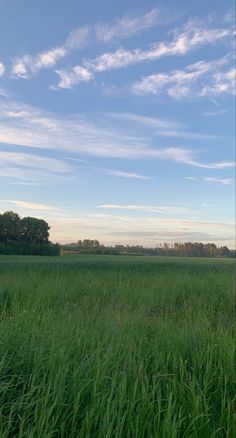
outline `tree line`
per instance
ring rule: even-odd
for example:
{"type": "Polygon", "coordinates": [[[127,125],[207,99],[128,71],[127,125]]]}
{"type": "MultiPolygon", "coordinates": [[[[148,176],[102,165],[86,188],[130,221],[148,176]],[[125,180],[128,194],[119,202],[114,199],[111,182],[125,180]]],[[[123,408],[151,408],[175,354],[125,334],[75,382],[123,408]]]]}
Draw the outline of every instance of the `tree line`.
{"type": "Polygon", "coordinates": [[[226,246],[218,247],[213,243],[191,242],[184,242],[186,243],[176,242],[172,244],[167,243],[161,244],[157,244],[156,247],[145,247],[141,245],[123,245],[107,246],[100,244],[98,240],[85,239],[84,241],[80,240],[76,242],[61,246],[64,253],[98,254],[131,255],[147,255],[170,256],[178,256],[209,257],[235,257],[235,251],[231,250],[226,246]]]}
{"type": "Polygon", "coordinates": [[[231,250],[226,246],[218,247],[213,243],[191,242],[182,243],[178,242],[171,244],[167,243],[161,244],[157,244],[154,248],[146,247],[139,245],[123,245],[107,246],[103,245],[97,240],[90,239],[78,240],[77,242],[64,245],[54,244],[49,241],[49,233],[50,227],[45,220],[32,217],[25,217],[21,218],[18,214],[12,211],[7,211],[0,215],[0,254],[59,255],[61,251],[64,253],[68,253],[120,255],[147,255],[170,256],[218,257],[235,257],[235,251],[231,250]]]}
{"type": "Polygon", "coordinates": [[[7,211],[0,215],[0,254],[17,254],[48,255],[58,255],[60,252],[60,247],[58,244],[54,244],[49,241],[49,233],[50,227],[45,220],[32,217],[25,217],[21,218],[18,214],[12,211],[7,211]]]}

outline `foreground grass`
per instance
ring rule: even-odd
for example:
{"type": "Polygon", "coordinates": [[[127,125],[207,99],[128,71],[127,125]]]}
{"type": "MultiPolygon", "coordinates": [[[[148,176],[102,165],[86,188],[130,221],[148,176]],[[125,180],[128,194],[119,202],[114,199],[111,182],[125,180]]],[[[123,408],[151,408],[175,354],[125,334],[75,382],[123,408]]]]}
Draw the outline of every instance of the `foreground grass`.
{"type": "Polygon", "coordinates": [[[234,264],[232,260],[167,259],[152,257],[50,257],[0,257],[0,438],[17,437],[54,437],[117,438],[232,437],[236,436],[234,352],[235,354],[234,264]]]}

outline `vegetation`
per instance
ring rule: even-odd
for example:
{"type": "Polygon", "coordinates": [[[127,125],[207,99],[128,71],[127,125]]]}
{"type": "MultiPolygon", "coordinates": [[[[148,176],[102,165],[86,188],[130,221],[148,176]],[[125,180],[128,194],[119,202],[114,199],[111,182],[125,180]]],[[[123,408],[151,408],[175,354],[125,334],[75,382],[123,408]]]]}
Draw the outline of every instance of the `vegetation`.
{"type": "Polygon", "coordinates": [[[208,243],[204,244],[200,242],[192,242],[168,244],[169,243],[160,244],[153,248],[144,247],[140,245],[133,246],[127,245],[121,245],[109,246],[101,245],[98,240],[85,239],[84,241],[79,240],[78,242],[65,245],[62,245],[62,251],[65,253],[98,254],[122,255],[126,254],[137,255],[147,255],[170,256],[177,256],[184,257],[182,256],[203,257],[235,257],[235,251],[230,251],[227,246],[218,247],[213,243],[208,243]]]}
{"type": "Polygon", "coordinates": [[[44,220],[32,217],[28,217],[20,218],[20,216],[12,211],[8,211],[0,215],[0,254],[14,254],[47,255],[57,255],[60,253],[60,249],[59,245],[52,244],[49,240],[49,232],[50,228],[47,222],[44,220]]]}
{"type": "Polygon", "coordinates": [[[69,256],[60,257],[0,256],[0,388],[0,438],[17,437],[126,438],[190,438],[232,438],[236,436],[235,383],[235,363],[234,260],[220,259],[99,256],[69,256]]]}

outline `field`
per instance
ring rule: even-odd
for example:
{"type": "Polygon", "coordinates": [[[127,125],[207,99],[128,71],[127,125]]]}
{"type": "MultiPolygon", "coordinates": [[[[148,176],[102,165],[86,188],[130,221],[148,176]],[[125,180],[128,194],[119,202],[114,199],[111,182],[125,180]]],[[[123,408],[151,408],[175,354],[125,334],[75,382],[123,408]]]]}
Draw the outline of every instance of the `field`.
{"type": "Polygon", "coordinates": [[[198,437],[202,438],[225,437],[236,437],[235,382],[235,294],[234,289],[235,265],[233,260],[110,256],[70,256],[54,257],[0,256],[0,437],[49,438],[57,437],[90,438],[177,438],[198,437]]]}

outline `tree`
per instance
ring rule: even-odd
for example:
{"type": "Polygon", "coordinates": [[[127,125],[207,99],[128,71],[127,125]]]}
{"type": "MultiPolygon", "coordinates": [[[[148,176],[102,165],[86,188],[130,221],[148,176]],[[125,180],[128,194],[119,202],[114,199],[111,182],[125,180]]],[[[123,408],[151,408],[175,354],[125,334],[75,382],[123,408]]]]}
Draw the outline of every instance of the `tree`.
{"type": "Polygon", "coordinates": [[[85,249],[96,249],[100,248],[100,244],[98,240],[86,239],[82,240],[84,241],[78,240],[77,245],[82,248],[85,249]]]}
{"type": "Polygon", "coordinates": [[[49,233],[50,227],[46,221],[42,219],[38,219],[33,217],[26,217],[21,220],[21,232],[22,240],[28,243],[48,243],[49,233]]]}
{"type": "Polygon", "coordinates": [[[18,241],[20,240],[21,232],[21,220],[18,214],[13,212],[14,211],[7,211],[1,215],[0,216],[0,241],[4,242],[13,241],[18,241]]]}
{"type": "Polygon", "coordinates": [[[218,256],[217,255],[217,248],[215,244],[213,243],[208,243],[206,244],[205,245],[205,256],[210,257],[218,256]]]}
{"type": "Polygon", "coordinates": [[[223,247],[218,248],[218,255],[224,257],[228,257],[230,255],[230,251],[227,246],[223,246],[223,247]]]}

